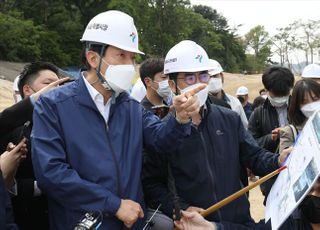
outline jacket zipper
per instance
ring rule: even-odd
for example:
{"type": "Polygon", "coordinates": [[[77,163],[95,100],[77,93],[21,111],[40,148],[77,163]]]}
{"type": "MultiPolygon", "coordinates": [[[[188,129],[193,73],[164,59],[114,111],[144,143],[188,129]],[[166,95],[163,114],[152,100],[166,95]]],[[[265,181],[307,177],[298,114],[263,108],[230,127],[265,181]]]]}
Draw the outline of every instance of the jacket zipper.
{"type": "MultiPolygon", "coordinates": [[[[215,181],[214,181],[216,177],[214,171],[215,170],[212,170],[209,164],[209,157],[207,148],[203,135],[202,128],[204,126],[202,125],[201,125],[202,127],[199,127],[200,128],[198,132],[199,132],[201,138],[202,144],[204,148],[206,157],[206,163],[208,170],[209,174],[212,179],[211,183],[212,181],[213,195],[216,203],[218,200],[215,192],[217,191],[216,189],[216,185],[215,181]]],[[[222,219],[220,210],[218,208],[217,212],[219,220],[221,221],[222,219]]],[[[215,164],[213,161],[214,166],[215,168],[215,164]]]]}
{"type": "MultiPolygon", "coordinates": [[[[115,164],[116,169],[116,173],[117,193],[120,197],[121,199],[121,195],[120,178],[120,172],[118,163],[116,159],[116,155],[110,140],[109,133],[109,127],[106,123],[103,117],[100,113],[100,112],[98,113],[100,117],[103,121],[105,128],[107,139],[107,141],[109,145],[111,152],[112,158],[115,164]]],[[[111,118],[111,112],[110,114],[109,119],[111,118]]],[[[109,120],[108,121],[109,123],[109,120]]]]}

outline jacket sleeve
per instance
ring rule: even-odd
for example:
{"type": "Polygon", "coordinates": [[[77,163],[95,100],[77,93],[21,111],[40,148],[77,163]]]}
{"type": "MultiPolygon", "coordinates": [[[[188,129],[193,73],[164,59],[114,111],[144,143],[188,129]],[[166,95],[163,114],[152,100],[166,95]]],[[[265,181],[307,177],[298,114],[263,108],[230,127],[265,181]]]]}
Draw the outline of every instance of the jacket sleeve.
{"type": "Polygon", "coordinates": [[[100,185],[81,178],[77,172],[68,163],[68,154],[65,150],[65,146],[63,134],[55,108],[47,98],[40,98],[36,104],[33,120],[34,122],[31,138],[32,142],[32,158],[35,174],[39,188],[51,199],[71,209],[78,211],[101,211],[107,214],[115,214],[120,206],[121,201],[119,197],[100,185]]]}
{"type": "Polygon", "coordinates": [[[3,136],[18,127],[21,126],[27,121],[32,119],[33,107],[29,97],[28,97],[23,100],[2,111],[0,114],[0,136],[3,136]]]}
{"type": "Polygon", "coordinates": [[[13,212],[13,211],[10,198],[5,187],[1,170],[0,171],[0,228],[3,229],[10,230],[14,230],[18,229],[17,225],[14,223],[13,212]]]}
{"type": "Polygon", "coordinates": [[[277,145],[277,142],[273,141],[271,138],[271,133],[264,135],[262,133],[262,122],[261,109],[259,106],[258,108],[253,111],[249,120],[248,129],[249,130],[251,134],[257,142],[260,147],[271,149],[276,149],[277,145]]]}
{"type": "Polygon", "coordinates": [[[240,160],[243,165],[252,170],[254,174],[259,176],[263,176],[277,169],[278,167],[278,158],[279,154],[272,153],[258,146],[256,142],[249,132],[245,130],[241,122],[239,120],[238,124],[238,128],[240,156],[240,160]]]}
{"type": "MultiPolygon", "coordinates": [[[[173,207],[173,200],[168,187],[168,160],[166,154],[162,154],[151,152],[144,151],[143,163],[142,180],[146,204],[150,208],[156,209],[159,204],[161,204],[161,209],[164,213],[170,217],[172,217],[173,207]]],[[[180,208],[184,210],[191,206],[181,199],[179,199],[180,203],[180,208]]]]}
{"type": "Polygon", "coordinates": [[[280,130],[280,138],[279,151],[280,153],[285,149],[293,145],[294,141],[294,138],[292,128],[291,130],[290,126],[286,126],[280,130]]]}
{"type": "Polygon", "coordinates": [[[166,122],[162,121],[155,115],[148,111],[143,108],[143,130],[144,146],[145,148],[154,152],[165,153],[169,153],[175,151],[185,136],[190,135],[191,131],[191,122],[184,124],[179,124],[176,120],[174,116],[170,113],[167,121],[166,122]]]}

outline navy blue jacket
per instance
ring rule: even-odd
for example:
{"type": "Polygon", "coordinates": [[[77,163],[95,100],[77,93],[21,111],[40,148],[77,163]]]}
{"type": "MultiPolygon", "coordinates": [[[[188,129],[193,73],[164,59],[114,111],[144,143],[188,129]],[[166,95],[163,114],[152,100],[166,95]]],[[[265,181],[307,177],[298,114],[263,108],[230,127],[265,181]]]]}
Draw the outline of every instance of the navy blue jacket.
{"type": "MultiPolygon", "coordinates": [[[[143,146],[159,151],[169,152],[174,150],[178,145],[181,139],[190,134],[191,128],[190,124],[182,125],[176,122],[175,118],[171,117],[167,123],[163,123],[153,114],[144,110],[141,105],[126,93],[121,93],[116,99],[115,103],[111,105],[108,126],[104,120],[89,94],[82,77],[74,82],[56,89],[41,97],[36,104],[34,112],[32,138],[32,159],[36,178],[39,186],[48,197],[50,228],[56,230],[72,229],[86,211],[102,211],[104,218],[100,230],[109,229],[115,230],[123,228],[124,224],[114,216],[120,206],[121,199],[131,199],[144,206],[143,195],[141,183],[142,150],[143,146]]],[[[138,221],[132,229],[142,229],[142,221],[138,221]]]]}
{"type": "MultiPolygon", "coordinates": [[[[244,129],[239,115],[232,111],[219,106],[207,104],[207,110],[198,128],[193,128],[192,133],[189,137],[185,139],[178,149],[168,156],[149,151],[145,157],[143,168],[143,184],[146,197],[146,201],[148,205],[157,206],[157,204],[162,203],[163,210],[169,217],[172,213],[172,199],[168,198],[169,193],[165,176],[168,166],[168,161],[171,168],[175,182],[177,193],[180,198],[181,207],[186,208],[190,206],[200,207],[205,209],[232,194],[242,188],[240,181],[240,163],[252,170],[255,175],[263,176],[279,168],[277,162],[278,154],[274,154],[263,149],[258,146],[252,136],[244,129]]],[[[248,198],[243,196],[210,215],[207,219],[218,223],[224,229],[245,229],[254,227],[254,223],[250,215],[248,198]]]]}

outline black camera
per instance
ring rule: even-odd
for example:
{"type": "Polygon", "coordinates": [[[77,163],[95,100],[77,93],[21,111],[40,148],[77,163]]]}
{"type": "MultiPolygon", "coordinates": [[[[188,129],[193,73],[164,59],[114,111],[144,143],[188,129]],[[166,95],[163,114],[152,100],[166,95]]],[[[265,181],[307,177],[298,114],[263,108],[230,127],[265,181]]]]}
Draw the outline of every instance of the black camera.
{"type": "Polygon", "coordinates": [[[102,216],[101,212],[87,212],[77,225],[75,226],[74,230],[97,230],[100,226],[102,222],[102,216]]]}

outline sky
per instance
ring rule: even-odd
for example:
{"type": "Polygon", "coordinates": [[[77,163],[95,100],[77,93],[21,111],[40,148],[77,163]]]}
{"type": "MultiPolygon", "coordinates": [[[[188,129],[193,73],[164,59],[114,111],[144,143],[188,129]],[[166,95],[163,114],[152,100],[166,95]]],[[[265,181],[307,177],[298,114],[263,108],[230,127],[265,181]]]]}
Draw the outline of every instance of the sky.
{"type": "MultiPolygon", "coordinates": [[[[320,0],[191,0],[191,4],[196,5],[207,5],[217,10],[217,12],[225,17],[228,21],[228,25],[232,28],[234,28],[241,24],[237,32],[238,35],[243,36],[253,28],[258,25],[263,25],[270,36],[277,34],[277,28],[282,28],[300,19],[305,22],[310,19],[313,20],[320,20],[320,0]]],[[[296,63],[303,61],[305,58],[303,51],[299,51],[293,54],[289,54],[291,57],[291,62],[296,63]]],[[[272,60],[279,62],[279,58],[278,55],[274,54],[272,60]]]]}
{"type": "Polygon", "coordinates": [[[284,27],[299,19],[306,21],[309,19],[316,20],[320,19],[320,0],[246,0],[191,0],[191,3],[195,5],[208,5],[215,9],[227,19],[228,23],[231,28],[236,26],[242,24],[237,33],[242,36],[248,32],[249,30],[258,25],[264,25],[266,31],[268,31],[271,36],[277,33],[276,28],[284,27]]]}

